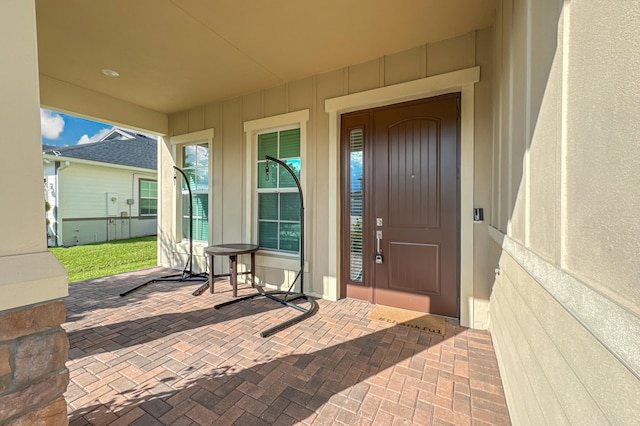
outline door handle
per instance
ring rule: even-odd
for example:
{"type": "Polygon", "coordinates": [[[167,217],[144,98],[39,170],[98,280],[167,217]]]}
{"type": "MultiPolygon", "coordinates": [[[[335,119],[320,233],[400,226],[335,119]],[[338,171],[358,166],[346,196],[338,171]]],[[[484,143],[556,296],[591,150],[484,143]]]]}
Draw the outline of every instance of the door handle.
{"type": "Polygon", "coordinates": [[[382,231],[377,229],[376,234],[376,250],[375,261],[378,265],[379,264],[383,263],[382,252],[381,245],[382,235],[382,231]]]}

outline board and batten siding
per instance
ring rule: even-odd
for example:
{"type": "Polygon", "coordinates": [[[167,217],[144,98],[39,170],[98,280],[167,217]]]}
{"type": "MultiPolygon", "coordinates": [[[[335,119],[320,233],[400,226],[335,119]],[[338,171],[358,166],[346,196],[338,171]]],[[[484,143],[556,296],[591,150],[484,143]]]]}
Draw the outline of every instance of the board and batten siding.
{"type": "Polygon", "coordinates": [[[636,256],[640,249],[640,197],[636,189],[640,186],[640,125],[636,117],[640,107],[640,81],[638,77],[640,24],[634,2],[500,0],[496,22],[495,105],[491,226],[490,261],[499,267],[490,305],[490,325],[513,424],[579,424],[583,425],[637,424],[640,417],[640,266],[636,256]]]}
{"type": "MultiPolygon", "coordinates": [[[[243,126],[245,122],[308,109],[306,156],[303,160],[307,175],[305,195],[306,225],[307,291],[317,296],[336,297],[335,281],[338,271],[331,269],[329,260],[336,248],[330,247],[328,207],[338,188],[329,188],[330,153],[329,116],[325,111],[325,100],[337,97],[381,88],[478,66],[482,67],[480,83],[476,84],[475,109],[477,118],[485,116],[491,111],[491,81],[493,30],[489,28],[450,39],[421,46],[366,62],[254,92],[241,97],[207,104],[171,115],[169,119],[170,134],[161,150],[161,182],[171,183],[172,147],[169,141],[171,136],[184,135],[206,129],[215,129],[215,134],[210,152],[212,157],[212,192],[210,244],[250,241],[252,235],[246,235],[247,221],[256,219],[252,212],[247,212],[246,199],[246,148],[243,126]]],[[[479,327],[486,327],[492,275],[485,272],[490,268],[483,253],[479,253],[474,263],[474,296],[485,317],[479,321],[479,327]]],[[[175,218],[171,213],[162,216],[161,229],[172,230],[160,250],[160,264],[179,269],[184,265],[185,256],[176,256],[170,238],[175,238],[175,218]]],[[[483,123],[476,124],[475,137],[481,152],[478,158],[486,163],[474,165],[477,169],[490,170],[491,154],[491,121],[486,117],[483,123]]],[[[268,262],[258,259],[258,276],[267,278],[268,284],[283,285],[291,275],[268,266],[268,262]]],[[[489,173],[476,175],[476,197],[482,208],[489,209],[491,183],[489,173]]],[[[474,234],[474,245],[484,248],[488,243],[488,232],[485,224],[478,224],[474,234]]],[[[164,185],[162,208],[166,213],[174,211],[171,185],[164,185]]],[[[196,249],[196,264],[205,269],[202,247],[196,249]]]]}

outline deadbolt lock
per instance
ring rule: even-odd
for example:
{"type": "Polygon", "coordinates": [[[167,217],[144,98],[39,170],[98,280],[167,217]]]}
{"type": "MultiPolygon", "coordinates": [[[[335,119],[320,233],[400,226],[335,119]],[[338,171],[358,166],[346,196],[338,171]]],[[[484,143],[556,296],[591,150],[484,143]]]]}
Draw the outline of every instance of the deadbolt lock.
{"type": "Polygon", "coordinates": [[[381,254],[376,254],[375,259],[376,264],[381,264],[383,263],[383,259],[381,254]]]}

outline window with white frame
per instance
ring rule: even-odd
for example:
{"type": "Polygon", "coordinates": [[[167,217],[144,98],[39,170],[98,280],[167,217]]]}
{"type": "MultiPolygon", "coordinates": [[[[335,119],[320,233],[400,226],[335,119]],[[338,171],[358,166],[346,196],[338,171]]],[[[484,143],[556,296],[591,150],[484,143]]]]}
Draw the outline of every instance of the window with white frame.
{"type": "MultiPolygon", "coordinates": [[[[187,177],[192,193],[192,214],[193,240],[207,242],[209,238],[208,232],[209,228],[209,206],[208,201],[209,179],[209,149],[207,143],[181,145],[181,168],[187,177]]],[[[181,190],[182,198],[182,235],[183,239],[189,239],[189,195],[186,183],[183,178],[181,190]]]]}
{"type": "Polygon", "coordinates": [[[269,171],[268,176],[266,172],[267,163],[265,159],[267,155],[278,159],[290,166],[300,180],[301,166],[300,128],[296,127],[257,134],[257,222],[257,242],[262,249],[293,253],[298,253],[300,249],[300,200],[297,186],[293,178],[285,168],[274,162],[268,162],[269,171]]]}
{"type": "Polygon", "coordinates": [[[153,180],[145,179],[139,179],[139,212],[140,216],[157,216],[157,181],[153,180]]]}

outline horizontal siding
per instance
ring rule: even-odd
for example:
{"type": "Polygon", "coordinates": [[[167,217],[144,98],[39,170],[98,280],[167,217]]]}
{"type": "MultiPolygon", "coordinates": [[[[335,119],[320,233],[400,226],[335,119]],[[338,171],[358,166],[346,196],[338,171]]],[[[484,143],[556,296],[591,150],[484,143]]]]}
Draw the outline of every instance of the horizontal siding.
{"type": "Polygon", "coordinates": [[[119,214],[123,212],[130,213],[129,206],[126,202],[128,198],[134,198],[134,203],[131,207],[131,215],[138,216],[138,179],[142,178],[151,179],[156,179],[155,174],[137,173],[130,171],[105,167],[71,163],[71,165],[60,172],[59,179],[59,194],[60,219],[103,217],[108,216],[107,193],[113,193],[118,194],[114,209],[119,214]]]}
{"type": "Polygon", "coordinates": [[[497,279],[491,301],[491,328],[511,413],[514,423],[523,424],[633,424],[640,416],[640,405],[637,400],[640,393],[640,380],[629,370],[557,301],[524,269],[508,254],[503,251],[500,262],[501,273],[497,279]]]}

